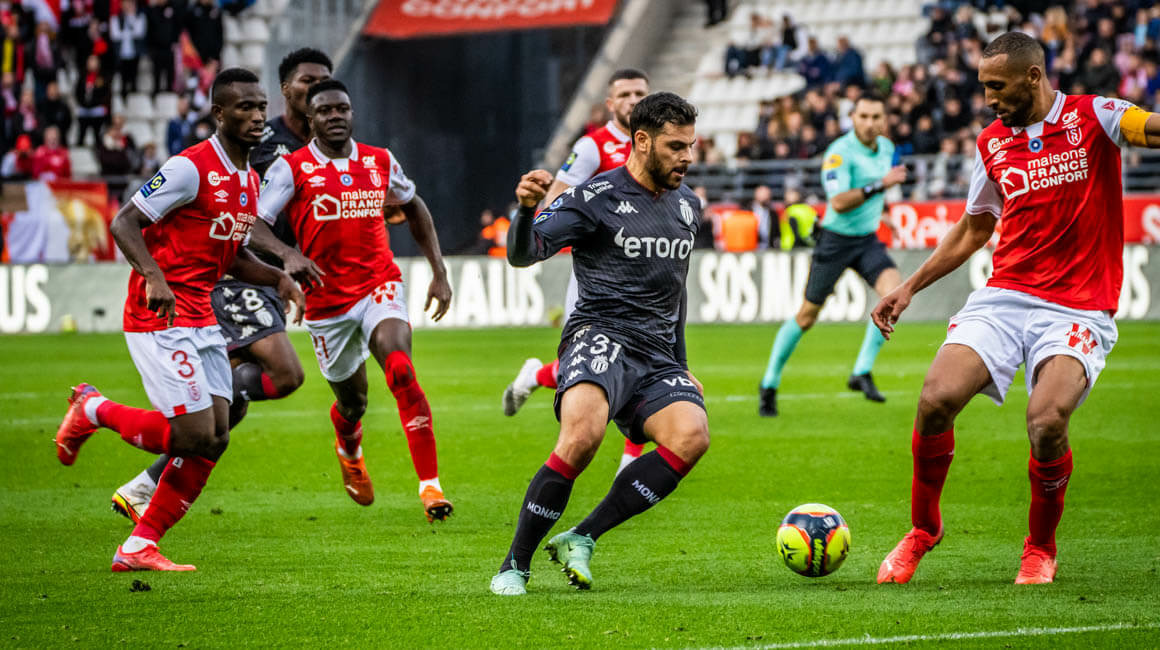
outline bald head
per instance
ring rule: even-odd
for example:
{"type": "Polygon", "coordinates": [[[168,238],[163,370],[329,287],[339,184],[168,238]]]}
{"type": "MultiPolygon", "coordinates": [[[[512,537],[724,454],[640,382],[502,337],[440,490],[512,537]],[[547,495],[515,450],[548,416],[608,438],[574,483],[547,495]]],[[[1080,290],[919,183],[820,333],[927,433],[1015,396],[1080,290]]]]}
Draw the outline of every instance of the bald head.
{"type": "Polygon", "coordinates": [[[987,59],[1006,54],[1005,66],[1011,73],[1023,74],[1033,66],[1038,66],[1042,71],[1045,67],[1045,55],[1042,46],[1033,38],[1020,32],[1008,32],[997,37],[982,51],[982,58],[987,59]]]}

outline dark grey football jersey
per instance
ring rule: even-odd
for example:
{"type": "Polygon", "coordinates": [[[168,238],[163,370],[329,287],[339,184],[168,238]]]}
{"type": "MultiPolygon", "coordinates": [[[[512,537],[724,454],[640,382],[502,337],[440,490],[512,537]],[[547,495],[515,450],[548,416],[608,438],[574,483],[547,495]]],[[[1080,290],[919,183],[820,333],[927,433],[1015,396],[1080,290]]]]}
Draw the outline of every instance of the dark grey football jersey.
{"type": "Polygon", "coordinates": [[[590,324],[621,331],[636,343],[671,355],[677,338],[687,273],[699,224],[699,199],[687,186],[655,194],[644,187],[622,166],[565,191],[557,200],[536,216],[533,227],[537,259],[546,259],[567,246],[572,246],[573,268],[578,284],[578,302],[566,325],[565,337],[590,324]]]}
{"type": "MultiPolygon", "coordinates": [[[[271,165],[279,158],[305,146],[306,142],[300,141],[285,123],[283,116],[279,116],[267,122],[260,143],[251,150],[249,158],[251,166],[262,178],[271,165]]],[[[280,214],[271,230],[282,242],[292,247],[296,246],[296,241],[287,219],[280,214]]],[[[281,261],[275,257],[258,253],[258,257],[265,262],[281,269],[281,261]]]]}

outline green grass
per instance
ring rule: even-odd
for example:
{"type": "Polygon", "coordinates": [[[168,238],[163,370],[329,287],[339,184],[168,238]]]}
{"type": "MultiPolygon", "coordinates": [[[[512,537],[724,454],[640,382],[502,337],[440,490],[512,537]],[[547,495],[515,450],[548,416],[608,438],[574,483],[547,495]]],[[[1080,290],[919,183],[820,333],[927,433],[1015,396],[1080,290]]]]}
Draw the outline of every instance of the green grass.
{"type": "MultiPolygon", "coordinates": [[[[944,331],[939,324],[906,324],[882,353],[875,375],[889,402],[877,406],[844,389],[864,327],[824,324],[806,336],[786,370],[777,420],[756,418],[756,388],[774,332],[772,327],[690,327],[690,360],[706,388],[714,446],[677,492],[663,504],[602,538],[594,558],[595,589],[578,594],[542,556],[535,560],[527,598],[495,598],[486,588],[508,546],[526,483],[548,455],[557,432],[548,394],[536,394],[521,415],[503,418],[498,396],[526,355],[551,356],[558,334],[550,329],[417,332],[416,366],[435,413],[442,481],[457,511],[445,525],[427,525],[392,399],[375,372],[364,446],[378,501],[370,508],[357,507],[341,489],[327,412],[332,399],[302,335],[294,337],[308,372],[305,387],[284,401],[253,405],[199,502],[163,542],[170,558],[199,565],[196,574],[110,574],[110,558],[130,527],[107,509],[110,493],[152,459],[105,431],[92,438],[73,468],[58,465],[51,443],[70,383],[87,380],[118,401],[145,407],[146,398],[120,335],[0,337],[0,541],[7,554],[0,575],[0,646],[349,646],[353,647],[746,646],[846,638],[1003,632],[1020,628],[1127,627],[1041,636],[978,638],[956,641],[965,647],[1160,646],[1160,490],[1156,477],[1160,437],[1155,401],[1160,391],[1160,324],[1127,324],[1095,391],[1071,421],[1076,467],[1059,536],[1061,569],[1055,585],[1019,588],[1012,584],[1026,527],[1027,452],[1021,375],[1002,409],[979,397],[958,419],[956,457],[942,503],[948,534],[907,586],[877,586],[873,578],[883,556],[908,528],[911,426],[918,389],[944,331]],[[854,535],[851,556],[838,573],[823,579],[804,579],[782,567],[772,542],[780,518],[794,505],[814,500],[839,508],[854,535]],[[152,591],[129,592],[133,580],[147,581],[152,591]]],[[[578,481],[561,526],[575,524],[603,497],[618,461],[622,437],[613,429],[593,464],[578,481]]]]}

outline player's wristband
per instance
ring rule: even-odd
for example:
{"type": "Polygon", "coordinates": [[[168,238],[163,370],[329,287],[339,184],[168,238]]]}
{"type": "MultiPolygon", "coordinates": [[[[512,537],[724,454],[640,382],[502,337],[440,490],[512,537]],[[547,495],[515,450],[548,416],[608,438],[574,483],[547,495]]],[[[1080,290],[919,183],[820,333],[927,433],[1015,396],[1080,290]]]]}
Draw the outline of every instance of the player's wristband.
{"type": "Polygon", "coordinates": [[[526,218],[530,219],[535,217],[537,211],[535,206],[529,207],[520,204],[518,211],[519,215],[526,218]]]}
{"type": "Polygon", "coordinates": [[[879,180],[874,183],[863,186],[862,191],[865,198],[869,198],[872,196],[882,192],[886,189],[883,181],[879,180]]]}

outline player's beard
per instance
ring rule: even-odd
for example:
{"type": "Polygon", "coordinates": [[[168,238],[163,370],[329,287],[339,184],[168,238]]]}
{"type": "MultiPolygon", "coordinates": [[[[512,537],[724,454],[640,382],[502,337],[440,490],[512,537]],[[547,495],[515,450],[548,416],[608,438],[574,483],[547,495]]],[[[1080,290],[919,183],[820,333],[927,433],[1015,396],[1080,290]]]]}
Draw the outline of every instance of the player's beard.
{"type": "Polygon", "coordinates": [[[659,189],[666,189],[673,190],[678,189],[681,185],[683,177],[675,181],[671,180],[672,174],[677,168],[676,166],[670,167],[666,169],[664,163],[657,154],[655,146],[650,150],[646,164],[646,171],[652,179],[655,186],[659,189]]]}
{"type": "Polygon", "coordinates": [[[1022,97],[1020,102],[1013,105],[1012,109],[1003,117],[999,119],[1003,125],[1007,127],[1020,126],[1029,126],[1032,112],[1034,109],[1034,94],[1029,92],[1022,97]]]}

